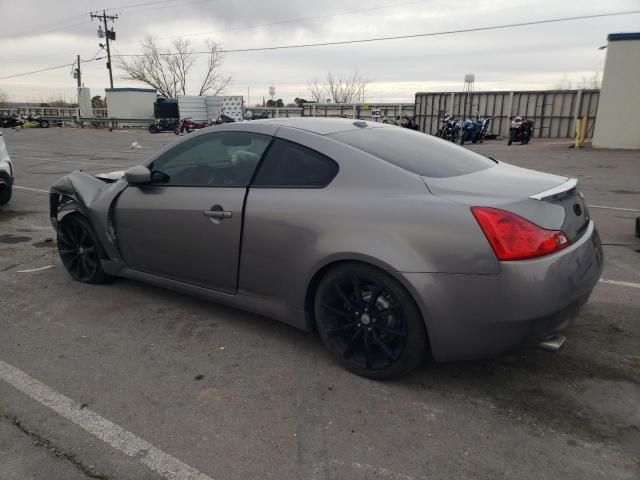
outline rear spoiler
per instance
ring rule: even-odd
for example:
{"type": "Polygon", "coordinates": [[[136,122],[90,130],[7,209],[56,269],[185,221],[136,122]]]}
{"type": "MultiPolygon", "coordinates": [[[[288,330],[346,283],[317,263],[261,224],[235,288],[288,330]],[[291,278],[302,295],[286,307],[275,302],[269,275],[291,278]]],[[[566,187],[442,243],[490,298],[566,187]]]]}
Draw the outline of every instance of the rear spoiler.
{"type": "Polygon", "coordinates": [[[563,183],[557,186],[539,193],[530,196],[530,198],[538,200],[544,200],[548,198],[568,192],[576,188],[578,181],[576,178],[571,178],[563,183]]]}

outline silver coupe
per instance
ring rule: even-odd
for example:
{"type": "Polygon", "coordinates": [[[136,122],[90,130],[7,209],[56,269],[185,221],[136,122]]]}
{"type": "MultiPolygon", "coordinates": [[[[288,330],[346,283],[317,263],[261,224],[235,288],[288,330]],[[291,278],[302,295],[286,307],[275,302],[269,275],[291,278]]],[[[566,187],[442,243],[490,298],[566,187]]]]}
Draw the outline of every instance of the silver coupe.
{"type": "Polygon", "coordinates": [[[575,179],[528,170],[488,158],[431,136],[390,125],[343,119],[293,118],[234,123],[208,128],[171,143],[143,164],[121,172],[93,176],[73,171],[51,187],[50,213],[62,262],[75,280],[95,284],[114,276],[127,277],[195,295],[281,320],[304,330],[317,331],[331,353],[349,370],[370,378],[385,379],[408,371],[430,354],[437,362],[491,357],[538,344],[559,347],[559,331],[568,325],[588,298],[604,267],[601,243],[575,179]]]}

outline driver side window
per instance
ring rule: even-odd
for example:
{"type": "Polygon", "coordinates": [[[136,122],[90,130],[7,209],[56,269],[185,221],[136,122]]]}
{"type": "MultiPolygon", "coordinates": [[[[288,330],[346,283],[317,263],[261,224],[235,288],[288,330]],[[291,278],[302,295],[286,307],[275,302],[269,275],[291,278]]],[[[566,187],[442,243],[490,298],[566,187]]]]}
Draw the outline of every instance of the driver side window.
{"type": "Polygon", "coordinates": [[[270,136],[246,132],[227,132],[207,133],[185,141],[158,157],[150,167],[152,184],[171,186],[193,186],[242,187],[248,184],[259,161],[271,140],[270,136]]]}

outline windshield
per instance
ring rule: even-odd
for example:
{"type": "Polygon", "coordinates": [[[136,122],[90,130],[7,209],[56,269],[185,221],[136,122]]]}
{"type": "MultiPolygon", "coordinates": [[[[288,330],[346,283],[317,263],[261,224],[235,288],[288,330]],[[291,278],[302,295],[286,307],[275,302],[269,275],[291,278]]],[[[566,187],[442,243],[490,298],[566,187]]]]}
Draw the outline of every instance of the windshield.
{"type": "Polygon", "coordinates": [[[429,135],[398,127],[352,130],[328,135],[333,138],[371,154],[411,172],[427,177],[441,178],[457,176],[472,173],[495,166],[496,162],[478,154],[449,142],[441,140],[429,135]]]}

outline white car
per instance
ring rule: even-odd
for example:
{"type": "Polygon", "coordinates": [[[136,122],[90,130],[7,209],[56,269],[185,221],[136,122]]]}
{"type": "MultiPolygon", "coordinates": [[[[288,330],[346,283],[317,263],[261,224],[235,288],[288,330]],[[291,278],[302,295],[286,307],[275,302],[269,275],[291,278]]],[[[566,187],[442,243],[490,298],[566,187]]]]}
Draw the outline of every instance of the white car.
{"type": "Polygon", "coordinates": [[[0,206],[8,203],[12,195],[12,188],[14,179],[12,163],[7,151],[2,132],[0,130],[0,206]]]}

